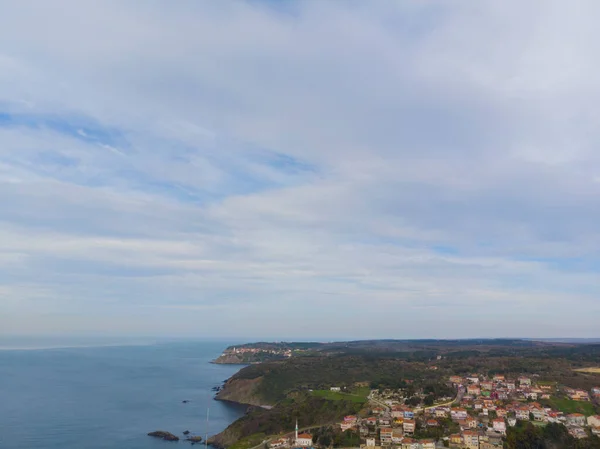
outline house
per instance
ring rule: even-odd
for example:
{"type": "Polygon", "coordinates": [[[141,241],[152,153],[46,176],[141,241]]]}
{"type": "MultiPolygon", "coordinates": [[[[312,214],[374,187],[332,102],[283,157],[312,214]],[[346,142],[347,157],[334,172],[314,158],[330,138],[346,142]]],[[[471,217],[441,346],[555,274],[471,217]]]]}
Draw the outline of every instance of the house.
{"type": "Polygon", "coordinates": [[[534,420],[539,422],[543,422],[547,421],[547,417],[546,412],[543,408],[539,407],[532,407],[531,410],[532,415],[533,413],[534,420]]]}
{"type": "Polygon", "coordinates": [[[379,421],[380,426],[390,426],[391,424],[391,419],[387,417],[381,417],[380,416],[379,421]]]}
{"type": "Polygon", "coordinates": [[[503,408],[497,408],[496,411],[497,416],[500,418],[504,418],[507,414],[507,410],[503,408]]]}
{"type": "Polygon", "coordinates": [[[467,426],[472,429],[473,429],[477,428],[478,420],[472,417],[467,417],[465,421],[466,421],[467,426]]]}
{"type": "Polygon", "coordinates": [[[459,434],[451,434],[449,438],[450,443],[454,445],[458,445],[462,444],[462,436],[459,434]]]}
{"type": "Polygon", "coordinates": [[[538,398],[538,393],[534,391],[531,389],[524,389],[523,392],[524,397],[528,399],[537,400],[538,398]]]}
{"type": "Polygon", "coordinates": [[[401,445],[401,449],[419,449],[419,442],[416,440],[412,438],[407,437],[402,440],[401,445]]]}
{"type": "Polygon", "coordinates": [[[463,380],[461,376],[451,376],[450,378],[450,382],[454,384],[462,384],[463,382],[463,380]]]}
{"type": "Polygon", "coordinates": [[[385,409],[380,407],[377,407],[372,409],[372,414],[376,415],[380,415],[384,413],[385,411],[385,409]]]}
{"type": "Polygon", "coordinates": [[[508,417],[507,420],[508,424],[510,427],[514,427],[516,425],[517,419],[514,417],[508,417]]]}
{"type": "Polygon", "coordinates": [[[462,435],[463,441],[463,443],[467,448],[472,449],[479,449],[479,434],[475,431],[464,431],[462,435]]]}
{"type": "Polygon", "coordinates": [[[357,417],[354,415],[349,415],[344,417],[344,421],[345,423],[356,424],[357,420],[357,417]]]}
{"type": "Polygon", "coordinates": [[[356,424],[357,423],[345,422],[341,422],[340,425],[341,431],[344,432],[351,429],[355,428],[356,424]]]}
{"type": "Polygon", "coordinates": [[[392,443],[393,430],[390,428],[381,428],[380,431],[380,437],[381,445],[388,445],[392,443]]]}
{"type": "Polygon", "coordinates": [[[400,426],[402,425],[404,421],[404,417],[399,417],[394,419],[394,424],[398,426],[400,426]]]}
{"type": "Polygon", "coordinates": [[[493,381],[496,382],[504,382],[505,380],[505,376],[503,375],[497,374],[493,376],[493,381]]]}
{"type": "Polygon", "coordinates": [[[470,430],[470,427],[466,420],[459,420],[455,422],[458,424],[461,431],[470,430]]]}
{"type": "Polygon", "coordinates": [[[468,377],[466,377],[466,380],[471,383],[478,384],[479,382],[479,377],[474,375],[468,377]]]}
{"type": "Polygon", "coordinates": [[[451,419],[453,420],[466,419],[468,415],[466,409],[462,408],[452,408],[450,413],[451,415],[451,419]]]}
{"type": "Polygon", "coordinates": [[[404,413],[404,418],[407,419],[413,419],[415,415],[414,416],[414,411],[410,410],[405,410],[404,413]]]}
{"type": "Polygon", "coordinates": [[[330,391],[335,392],[340,392],[341,390],[341,388],[339,387],[330,387],[330,391]]]}
{"type": "Polygon", "coordinates": [[[590,416],[587,418],[587,422],[588,426],[593,427],[600,427],[600,415],[593,415],[595,416],[590,416]]]}
{"type": "Polygon", "coordinates": [[[392,436],[392,443],[395,444],[401,444],[402,440],[404,438],[403,431],[402,433],[401,429],[393,429],[392,436]]]}
{"type": "Polygon", "coordinates": [[[423,439],[419,441],[419,449],[435,449],[435,441],[432,439],[423,439]]]}
{"type": "Polygon", "coordinates": [[[375,438],[366,438],[366,447],[374,447],[376,446],[375,442],[376,442],[375,438]]]}
{"type": "Polygon", "coordinates": [[[503,435],[507,434],[506,433],[506,424],[503,418],[497,418],[492,421],[493,430],[500,433],[503,435]]]}
{"type": "Polygon", "coordinates": [[[313,442],[312,435],[307,433],[302,433],[298,435],[297,436],[295,444],[298,447],[312,447],[313,442]]]}
{"type": "Polygon", "coordinates": [[[518,378],[519,384],[521,387],[526,386],[531,386],[531,380],[529,377],[523,376],[521,376],[518,378]]]}
{"type": "Polygon", "coordinates": [[[515,413],[516,419],[521,420],[527,420],[527,422],[530,418],[529,413],[529,408],[525,406],[523,406],[515,409],[515,413]]]}
{"type": "Polygon", "coordinates": [[[437,420],[433,419],[428,419],[426,422],[426,426],[429,427],[437,427],[439,426],[439,422],[437,420]]]}
{"type": "Polygon", "coordinates": [[[492,390],[493,388],[493,382],[489,381],[482,381],[480,384],[482,389],[485,390],[492,390]]]}
{"type": "Polygon", "coordinates": [[[569,434],[575,438],[578,439],[586,438],[587,434],[583,428],[574,426],[573,427],[569,427],[568,430],[569,434]]]}
{"type": "Polygon", "coordinates": [[[415,420],[411,419],[405,419],[403,425],[403,429],[406,434],[410,434],[414,433],[416,427],[416,423],[415,420]]]}
{"type": "Polygon", "coordinates": [[[467,387],[467,390],[468,394],[474,395],[477,396],[481,393],[481,389],[478,385],[472,384],[467,387]]]}
{"type": "Polygon", "coordinates": [[[281,439],[277,439],[270,442],[269,445],[270,448],[279,448],[283,447],[288,446],[289,442],[288,439],[284,438],[279,438],[281,439]]]}
{"type": "Polygon", "coordinates": [[[590,398],[588,393],[584,390],[577,389],[575,390],[568,390],[567,393],[570,399],[578,401],[590,401],[590,398]]]}
{"type": "Polygon", "coordinates": [[[563,421],[564,419],[562,412],[553,411],[549,411],[548,413],[547,411],[547,416],[546,420],[549,422],[554,423],[559,423],[563,421]]]}
{"type": "Polygon", "coordinates": [[[473,404],[473,408],[476,410],[482,410],[483,408],[483,401],[479,400],[475,400],[473,404]]]}
{"type": "Polygon", "coordinates": [[[448,411],[444,409],[440,408],[436,408],[435,411],[435,417],[440,418],[446,418],[448,415],[448,411]]]}
{"type": "Polygon", "coordinates": [[[507,381],[505,385],[508,390],[514,390],[516,389],[516,385],[514,381],[507,381]]]}
{"type": "Polygon", "coordinates": [[[586,420],[584,415],[579,413],[573,413],[566,416],[566,420],[568,425],[577,426],[583,426],[586,424],[586,420]]]}
{"type": "Polygon", "coordinates": [[[366,422],[366,424],[370,426],[374,426],[377,425],[377,418],[375,417],[369,417],[365,420],[366,422]]]}
{"type": "Polygon", "coordinates": [[[392,418],[404,417],[404,410],[402,407],[394,406],[396,407],[392,407],[391,414],[392,418]]]}

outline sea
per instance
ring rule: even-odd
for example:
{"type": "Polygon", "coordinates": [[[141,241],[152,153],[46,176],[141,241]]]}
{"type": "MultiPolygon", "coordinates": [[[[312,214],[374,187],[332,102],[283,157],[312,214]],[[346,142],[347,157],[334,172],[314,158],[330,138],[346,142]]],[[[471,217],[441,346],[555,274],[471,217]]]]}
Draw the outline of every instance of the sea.
{"type": "Polygon", "coordinates": [[[186,429],[192,435],[216,434],[243,415],[246,410],[244,406],[214,400],[214,389],[239,370],[240,366],[210,364],[224,348],[236,342],[200,341],[171,341],[165,342],[139,341],[126,343],[98,341],[80,343],[74,347],[62,347],[69,342],[53,342],[48,346],[40,346],[31,341],[23,341],[0,339],[0,449],[143,449],[191,446],[190,441],[168,442],[147,436],[148,431],[166,430],[182,438],[186,429]]]}

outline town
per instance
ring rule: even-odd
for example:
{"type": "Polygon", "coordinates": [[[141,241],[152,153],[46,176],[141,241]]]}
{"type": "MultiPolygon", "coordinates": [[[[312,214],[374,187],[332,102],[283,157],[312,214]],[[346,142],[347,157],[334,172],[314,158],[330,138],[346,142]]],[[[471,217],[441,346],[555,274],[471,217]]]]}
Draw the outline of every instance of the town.
{"type": "MultiPolygon", "coordinates": [[[[341,432],[355,434],[359,440],[361,448],[433,449],[440,447],[475,449],[492,449],[502,447],[508,428],[516,426],[523,422],[531,422],[537,426],[545,426],[551,423],[564,425],[572,437],[581,439],[600,434],[600,416],[592,412],[596,409],[593,403],[600,403],[600,387],[593,388],[589,391],[559,385],[555,382],[537,381],[535,375],[509,378],[499,374],[490,378],[481,374],[473,374],[465,377],[452,375],[446,382],[452,386],[456,394],[454,398],[439,398],[433,405],[408,406],[402,390],[382,389],[370,389],[367,405],[359,414],[348,416],[336,425],[341,432]],[[573,404],[581,404],[588,413],[567,412],[559,408],[572,408],[573,404]]],[[[305,432],[299,434],[297,426],[295,435],[282,436],[269,442],[270,448],[295,447],[313,447],[316,443],[312,434],[305,432]]],[[[331,385],[330,392],[343,394],[343,388],[331,385]]]]}

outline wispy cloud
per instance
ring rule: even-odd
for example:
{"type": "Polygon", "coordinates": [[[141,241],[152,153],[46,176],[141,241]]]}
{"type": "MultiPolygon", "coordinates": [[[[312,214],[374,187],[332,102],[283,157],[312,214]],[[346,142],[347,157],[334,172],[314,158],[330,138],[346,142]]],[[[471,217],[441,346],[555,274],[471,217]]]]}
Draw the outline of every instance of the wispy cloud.
{"type": "Polygon", "coordinates": [[[589,0],[572,9],[559,2],[356,2],[177,2],[128,3],[61,0],[61,5],[24,2],[3,4],[0,26],[0,330],[9,333],[90,332],[149,334],[227,335],[232,326],[236,335],[318,337],[420,337],[596,335],[600,292],[600,197],[597,110],[600,84],[594,76],[600,41],[595,21],[600,5],[589,0]]]}

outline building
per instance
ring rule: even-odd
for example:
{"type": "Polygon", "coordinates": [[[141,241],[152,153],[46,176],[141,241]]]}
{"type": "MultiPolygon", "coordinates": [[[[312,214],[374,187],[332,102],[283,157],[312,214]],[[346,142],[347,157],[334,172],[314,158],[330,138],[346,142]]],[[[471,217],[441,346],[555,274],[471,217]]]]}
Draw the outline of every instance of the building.
{"type": "Polygon", "coordinates": [[[529,408],[525,406],[522,406],[515,409],[515,415],[516,419],[521,420],[527,420],[527,422],[530,418],[529,413],[529,408]]]}
{"type": "Polygon", "coordinates": [[[312,435],[307,433],[302,433],[297,436],[296,441],[296,446],[299,447],[312,447],[313,443],[312,435]]]}
{"type": "Polygon", "coordinates": [[[466,409],[462,408],[452,408],[450,414],[451,412],[451,419],[453,420],[457,420],[466,419],[468,415],[466,409]]]}
{"type": "Polygon", "coordinates": [[[402,440],[404,437],[404,435],[401,429],[393,429],[392,436],[392,443],[395,444],[401,444],[402,440]]]}
{"type": "Polygon", "coordinates": [[[451,436],[450,434],[449,440],[452,445],[458,445],[462,444],[462,436],[459,434],[452,434],[451,436]]]}
{"type": "Polygon", "coordinates": [[[410,434],[414,433],[416,427],[416,423],[415,420],[411,419],[405,419],[403,425],[403,429],[406,434],[410,434]]]}
{"type": "Polygon", "coordinates": [[[449,381],[456,385],[464,383],[463,382],[463,380],[461,376],[451,376],[449,381]]]}
{"type": "Polygon", "coordinates": [[[376,446],[375,442],[376,442],[375,438],[366,438],[366,447],[374,447],[376,446]]]}
{"type": "Polygon", "coordinates": [[[574,413],[566,416],[566,420],[568,425],[577,426],[583,426],[586,424],[586,420],[584,415],[579,413],[574,413]]]}
{"type": "Polygon", "coordinates": [[[339,387],[330,387],[330,391],[336,392],[340,392],[341,390],[341,388],[339,387]]]}
{"type": "Polygon", "coordinates": [[[423,439],[419,441],[419,449],[435,449],[435,441],[432,439],[423,439]]]}
{"type": "Polygon", "coordinates": [[[507,434],[506,433],[506,424],[503,418],[497,418],[492,420],[492,424],[493,430],[502,434],[503,435],[507,434]]]}
{"type": "Polygon", "coordinates": [[[477,432],[475,431],[464,431],[462,435],[463,441],[463,443],[467,448],[472,449],[479,449],[479,436],[477,432]]]}
{"type": "Polygon", "coordinates": [[[593,415],[595,416],[590,416],[587,418],[587,422],[588,426],[595,427],[600,427],[600,415],[593,415]]]}
{"type": "Polygon", "coordinates": [[[493,382],[489,381],[482,381],[480,384],[482,389],[485,390],[492,390],[493,388],[493,382]]]}
{"type": "Polygon", "coordinates": [[[410,410],[405,410],[404,413],[404,418],[407,419],[413,419],[414,417],[414,411],[410,410]]]}
{"type": "Polygon", "coordinates": [[[474,384],[467,386],[467,390],[468,394],[477,396],[481,393],[481,389],[478,385],[474,384]]]}
{"type": "Polygon", "coordinates": [[[407,437],[402,440],[401,445],[401,449],[419,449],[419,443],[417,440],[407,437]]]}
{"type": "Polygon", "coordinates": [[[279,448],[283,447],[288,446],[289,443],[287,439],[285,438],[279,438],[281,439],[274,440],[269,443],[269,447],[272,448],[279,448]]]}
{"type": "Polygon", "coordinates": [[[380,431],[380,437],[381,445],[388,445],[392,444],[393,429],[389,428],[381,428],[380,431]]]}
{"type": "Polygon", "coordinates": [[[433,419],[428,419],[426,422],[427,427],[437,427],[439,426],[439,422],[437,420],[433,419]]]}
{"type": "Polygon", "coordinates": [[[355,428],[356,424],[355,423],[343,422],[340,424],[341,431],[344,432],[351,429],[355,428]]]}
{"type": "Polygon", "coordinates": [[[531,379],[528,377],[524,376],[520,376],[518,379],[519,383],[521,387],[526,386],[531,386],[531,379]]]}
{"type": "Polygon", "coordinates": [[[505,380],[505,376],[503,375],[497,374],[493,376],[493,381],[496,382],[504,382],[505,380]]]}
{"type": "Polygon", "coordinates": [[[573,426],[568,428],[568,432],[572,436],[577,439],[582,439],[587,437],[587,434],[584,429],[580,427],[573,426]]]}
{"type": "Polygon", "coordinates": [[[442,408],[436,408],[435,411],[435,417],[440,418],[446,418],[448,415],[448,411],[442,408]]]}

